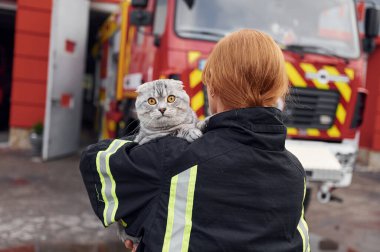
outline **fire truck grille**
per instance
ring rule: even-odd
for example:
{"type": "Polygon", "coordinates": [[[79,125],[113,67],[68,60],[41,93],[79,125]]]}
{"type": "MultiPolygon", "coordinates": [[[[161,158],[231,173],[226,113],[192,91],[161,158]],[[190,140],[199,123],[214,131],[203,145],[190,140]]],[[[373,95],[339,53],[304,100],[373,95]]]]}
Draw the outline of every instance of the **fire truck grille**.
{"type": "Polygon", "coordinates": [[[322,90],[310,88],[291,88],[290,93],[286,100],[284,123],[289,127],[293,127],[302,129],[311,128],[326,130],[330,128],[334,124],[336,111],[339,100],[339,92],[332,90],[322,90]]]}

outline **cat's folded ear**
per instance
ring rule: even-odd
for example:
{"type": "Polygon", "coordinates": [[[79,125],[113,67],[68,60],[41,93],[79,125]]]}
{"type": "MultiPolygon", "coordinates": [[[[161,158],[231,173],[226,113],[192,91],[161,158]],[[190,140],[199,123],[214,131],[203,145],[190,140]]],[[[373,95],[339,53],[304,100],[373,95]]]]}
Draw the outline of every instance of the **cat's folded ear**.
{"type": "Polygon", "coordinates": [[[146,85],[150,83],[148,82],[149,83],[144,83],[140,85],[136,88],[136,92],[139,93],[145,92],[143,91],[147,89],[145,88],[149,88],[147,86],[149,85],[146,85]]]}
{"type": "Polygon", "coordinates": [[[184,86],[182,81],[178,80],[171,79],[168,81],[179,89],[179,90],[183,90],[183,88],[184,86]]]}

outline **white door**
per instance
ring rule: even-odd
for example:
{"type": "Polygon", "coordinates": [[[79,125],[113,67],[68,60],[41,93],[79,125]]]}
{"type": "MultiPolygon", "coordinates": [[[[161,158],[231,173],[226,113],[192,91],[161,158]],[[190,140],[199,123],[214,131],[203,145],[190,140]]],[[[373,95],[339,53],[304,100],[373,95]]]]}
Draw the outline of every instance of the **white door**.
{"type": "Polygon", "coordinates": [[[86,51],[89,16],[89,0],[53,0],[53,4],[49,58],[48,83],[45,118],[43,149],[43,159],[46,160],[66,155],[76,151],[79,147],[82,101],[82,85],[84,72],[86,51]]]}

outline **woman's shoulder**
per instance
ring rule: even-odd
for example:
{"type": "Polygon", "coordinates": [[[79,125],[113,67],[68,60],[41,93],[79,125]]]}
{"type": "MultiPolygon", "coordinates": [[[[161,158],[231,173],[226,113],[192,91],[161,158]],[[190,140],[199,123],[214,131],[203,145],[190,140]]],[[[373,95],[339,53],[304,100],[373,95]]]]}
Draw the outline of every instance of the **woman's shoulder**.
{"type": "Polygon", "coordinates": [[[286,149],[285,148],[284,152],[286,156],[287,156],[289,160],[291,165],[299,172],[302,177],[305,177],[306,175],[305,171],[302,164],[301,163],[295,155],[291,152],[286,149]]]}
{"type": "Polygon", "coordinates": [[[177,155],[188,151],[190,143],[183,139],[178,137],[170,136],[167,136],[154,139],[141,145],[137,145],[132,148],[130,152],[133,156],[139,155],[144,158],[148,158],[153,159],[154,155],[158,159],[172,159],[177,155]]]}
{"type": "Polygon", "coordinates": [[[164,163],[164,166],[177,167],[179,171],[187,169],[197,164],[203,163],[217,156],[236,148],[235,144],[227,141],[222,141],[222,138],[210,132],[205,134],[201,137],[193,142],[188,142],[182,138],[171,136],[167,136],[158,138],[141,145],[134,146],[130,153],[134,156],[138,156],[153,159],[155,160],[160,159],[160,163],[164,163]]]}
{"type": "Polygon", "coordinates": [[[173,149],[178,151],[186,149],[190,144],[189,142],[188,142],[184,139],[178,137],[170,136],[163,136],[165,137],[160,137],[152,140],[141,145],[138,145],[134,147],[134,151],[155,151],[164,153],[173,149]]]}
{"type": "Polygon", "coordinates": [[[162,147],[164,150],[164,154],[169,163],[182,168],[179,170],[183,170],[193,166],[202,164],[217,157],[225,154],[236,149],[242,145],[238,143],[225,140],[218,132],[208,132],[201,137],[190,143],[181,138],[171,137],[164,138],[158,141],[162,143],[162,147]]]}

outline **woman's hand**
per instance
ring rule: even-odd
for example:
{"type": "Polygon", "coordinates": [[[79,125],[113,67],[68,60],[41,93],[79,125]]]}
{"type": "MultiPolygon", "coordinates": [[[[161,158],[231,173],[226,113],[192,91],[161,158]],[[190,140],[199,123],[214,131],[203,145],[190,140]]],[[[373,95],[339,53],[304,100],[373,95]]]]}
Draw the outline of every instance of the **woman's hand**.
{"type": "Polygon", "coordinates": [[[127,249],[131,249],[132,252],[136,252],[137,250],[138,244],[132,244],[134,243],[130,240],[126,240],[124,243],[127,249]]]}

